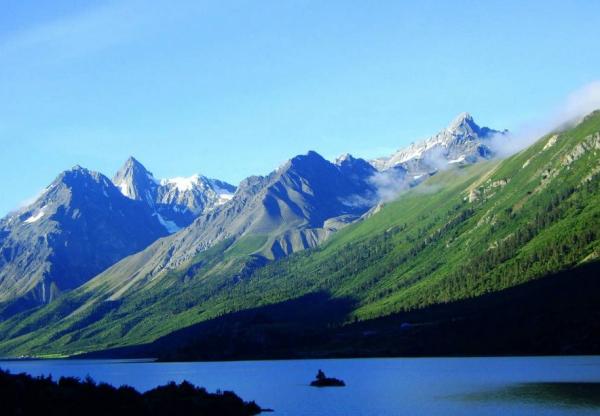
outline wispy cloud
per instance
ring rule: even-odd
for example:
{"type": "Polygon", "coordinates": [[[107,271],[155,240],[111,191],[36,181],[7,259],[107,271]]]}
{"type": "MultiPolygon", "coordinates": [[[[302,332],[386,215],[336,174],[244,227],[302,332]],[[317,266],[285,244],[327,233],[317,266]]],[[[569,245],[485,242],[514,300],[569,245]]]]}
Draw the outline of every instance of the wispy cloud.
{"type": "Polygon", "coordinates": [[[598,80],[588,84],[569,95],[564,103],[557,113],[556,118],[562,121],[563,124],[577,122],[593,111],[600,109],[600,80],[598,80]]]}
{"type": "Polygon", "coordinates": [[[87,10],[83,12],[28,28],[0,41],[0,54],[6,57],[16,53],[28,52],[42,48],[50,52],[79,52],[84,50],[114,43],[121,37],[124,25],[121,21],[126,9],[123,5],[115,4],[87,10]]]}
{"type": "Polygon", "coordinates": [[[376,188],[377,198],[377,202],[388,202],[397,198],[401,193],[409,188],[409,184],[406,178],[406,172],[402,169],[393,168],[384,171],[376,172],[370,179],[371,184],[376,188]]]}
{"type": "Polygon", "coordinates": [[[161,28],[168,22],[172,23],[178,17],[185,17],[191,7],[172,8],[165,1],[147,2],[136,0],[112,1],[101,6],[92,7],[80,12],[30,27],[0,40],[0,56],[5,58],[21,54],[42,53],[46,56],[53,56],[58,60],[71,56],[77,56],[90,53],[128,41],[133,38],[145,35],[161,28]]]}
{"type": "Polygon", "coordinates": [[[15,210],[18,211],[29,206],[37,201],[48,189],[48,187],[44,187],[46,188],[40,189],[33,195],[19,202],[17,209],[15,210]]]}
{"type": "Polygon", "coordinates": [[[593,111],[600,109],[600,81],[594,81],[573,92],[566,97],[563,102],[547,115],[538,120],[530,121],[524,123],[509,135],[501,135],[494,137],[491,141],[490,146],[495,153],[500,157],[505,157],[515,153],[527,147],[532,144],[544,135],[556,130],[563,129],[571,125],[578,123],[584,117],[593,111]]]}
{"type": "MultiPolygon", "coordinates": [[[[499,157],[507,157],[529,146],[546,134],[556,130],[565,128],[578,122],[592,111],[600,109],[600,81],[595,81],[569,94],[561,104],[549,114],[539,120],[526,122],[514,132],[507,134],[500,134],[492,138],[488,144],[495,154],[499,157]]],[[[390,169],[382,172],[378,172],[371,178],[371,182],[377,190],[377,197],[378,201],[386,202],[395,199],[403,192],[411,188],[410,181],[406,180],[403,170],[390,169]]],[[[440,148],[440,152],[430,152],[425,160],[428,166],[436,170],[444,170],[452,167],[442,153],[440,148]]],[[[421,185],[415,188],[424,192],[431,190],[426,186],[421,185]]]]}

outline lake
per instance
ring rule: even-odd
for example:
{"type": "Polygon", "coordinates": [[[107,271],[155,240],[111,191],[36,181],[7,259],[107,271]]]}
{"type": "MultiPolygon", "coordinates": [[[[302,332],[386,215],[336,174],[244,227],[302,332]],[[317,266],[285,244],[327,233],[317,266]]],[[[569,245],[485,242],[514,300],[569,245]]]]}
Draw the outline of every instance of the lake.
{"type": "Polygon", "coordinates": [[[495,357],[473,358],[405,358],[205,362],[159,363],[135,360],[58,360],[36,361],[0,361],[0,368],[37,375],[92,377],[96,380],[118,385],[126,384],[143,391],[170,381],[188,380],[209,390],[233,390],[245,400],[254,400],[263,407],[273,408],[276,415],[456,415],[583,415],[600,414],[600,356],[579,356],[575,357],[495,357]],[[323,369],[327,375],[343,379],[348,387],[319,389],[307,386],[319,369],[323,369]]]}

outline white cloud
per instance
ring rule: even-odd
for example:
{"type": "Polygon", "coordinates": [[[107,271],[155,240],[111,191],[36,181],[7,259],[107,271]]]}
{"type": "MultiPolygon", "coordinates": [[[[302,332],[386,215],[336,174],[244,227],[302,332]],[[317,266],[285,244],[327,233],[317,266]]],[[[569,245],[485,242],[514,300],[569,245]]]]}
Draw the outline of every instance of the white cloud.
{"type": "MultiPolygon", "coordinates": [[[[600,81],[595,81],[569,94],[565,99],[556,109],[546,116],[538,120],[525,123],[509,134],[503,134],[493,137],[488,144],[493,151],[500,157],[507,157],[527,147],[545,135],[555,130],[564,128],[576,123],[593,111],[600,109],[600,81]]],[[[377,189],[378,200],[385,202],[395,199],[403,192],[410,188],[409,181],[405,180],[403,171],[391,169],[383,172],[378,172],[371,178],[371,182],[377,189]]],[[[444,170],[450,167],[441,153],[434,151],[427,155],[427,164],[437,170],[444,170]]],[[[424,192],[429,190],[426,186],[422,185],[415,188],[424,192]]]]}
{"type": "Polygon", "coordinates": [[[508,136],[496,136],[490,141],[490,146],[495,153],[500,157],[505,157],[515,153],[527,147],[532,144],[543,136],[555,130],[559,130],[579,122],[584,117],[593,111],[600,109],[600,81],[594,81],[569,94],[560,105],[548,115],[538,120],[525,123],[518,128],[508,136]]]}
{"type": "Polygon", "coordinates": [[[397,198],[400,193],[408,189],[409,185],[405,178],[406,173],[404,170],[392,168],[384,171],[377,172],[370,178],[370,182],[376,187],[377,197],[377,202],[388,202],[397,198]]]}
{"type": "Polygon", "coordinates": [[[583,116],[584,117],[593,111],[600,109],[600,80],[588,84],[574,92],[567,97],[566,101],[558,111],[557,114],[557,119],[563,119],[562,124],[567,123],[579,122],[583,116]]]}
{"type": "Polygon", "coordinates": [[[48,188],[46,187],[38,191],[33,195],[21,201],[18,205],[18,210],[25,208],[31,205],[37,201],[47,190],[48,188]]]}

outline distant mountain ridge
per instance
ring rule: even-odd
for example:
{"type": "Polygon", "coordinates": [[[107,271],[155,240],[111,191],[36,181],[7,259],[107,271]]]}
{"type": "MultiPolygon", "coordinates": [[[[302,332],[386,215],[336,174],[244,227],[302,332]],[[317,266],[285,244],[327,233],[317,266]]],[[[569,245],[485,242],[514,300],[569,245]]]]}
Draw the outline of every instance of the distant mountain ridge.
{"type": "Polygon", "coordinates": [[[120,189],[122,194],[129,198],[144,202],[155,211],[157,218],[170,233],[176,232],[188,225],[199,215],[229,200],[235,192],[236,187],[220,180],[210,179],[200,175],[194,175],[188,178],[180,177],[158,180],[138,161],[131,156],[113,178],[113,183],[120,189]]]}
{"type": "Polygon", "coordinates": [[[443,166],[438,163],[440,157],[446,165],[474,163],[491,157],[492,153],[487,143],[491,137],[503,133],[477,125],[468,113],[463,113],[446,128],[430,139],[388,157],[369,162],[346,154],[331,163],[313,151],[295,157],[267,176],[252,176],[244,180],[238,188],[223,181],[198,175],[158,180],[137,159],[130,157],[113,177],[112,182],[100,174],[77,167],[71,171],[90,178],[87,183],[72,183],[72,195],[83,195],[78,199],[65,198],[58,203],[63,211],[79,213],[68,221],[49,209],[44,195],[17,216],[8,217],[0,222],[0,238],[3,260],[0,264],[0,304],[24,296],[36,303],[50,302],[57,294],[77,287],[97,274],[119,276],[119,290],[110,295],[119,296],[125,288],[184,266],[197,267],[196,258],[203,252],[222,243],[229,247],[242,240],[245,244],[243,252],[252,255],[241,263],[230,263],[228,267],[238,268],[234,275],[243,275],[268,262],[320,244],[336,231],[377,211],[375,207],[384,197],[383,186],[408,187],[417,185],[443,166]],[[68,228],[70,238],[60,242],[69,249],[43,242],[57,235],[65,235],[68,228]],[[97,202],[77,207],[73,202],[87,199],[97,202]],[[124,210],[120,218],[112,218],[115,206],[124,210]],[[118,264],[114,263],[132,254],[136,254],[118,264]],[[173,236],[158,240],[168,234],[173,236]]]}
{"type": "Polygon", "coordinates": [[[229,200],[235,191],[235,187],[225,182],[196,175],[190,178],[177,178],[157,181],[141,163],[131,156],[117,173],[112,181],[102,174],[77,166],[60,174],[33,203],[0,220],[0,313],[9,314],[24,308],[50,302],[60,294],[77,287],[123,258],[146,248],[149,244],[188,225],[199,215],[229,200]]]}
{"type": "MultiPolygon", "coordinates": [[[[266,177],[251,177],[244,181],[230,201],[198,217],[192,225],[119,262],[51,304],[0,323],[0,355],[68,354],[153,343],[159,353],[172,357],[247,358],[273,358],[259,353],[267,351],[305,357],[316,351],[298,351],[295,338],[306,345],[327,344],[333,331],[339,328],[335,351],[320,350],[326,356],[358,352],[372,338],[385,340],[385,345],[411,345],[414,352],[422,342],[433,340],[437,328],[447,328],[439,336],[449,335],[462,319],[460,308],[437,308],[437,314],[422,313],[414,326],[407,312],[473,299],[485,304],[483,297],[560,272],[560,287],[569,286],[570,270],[585,267],[594,274],[600,258],[600,169],[600,111],[574,126],[548,134],[526,149],[506,159],[460,164],[440,172],[364,217],[376,188],[371,178],[378,173],[367,162],[347,156],[332,164],[313,152],[294,158],[266,177]],[[333,224],[342,228],[321,244],[308,239],[333,224]],[[373,320],[393,314],[398,316],[388,329],[373,325],[373,320]],[[352,323],[359,325],[351,338],[345,336],[343,328],[352,323]]],[[[553,334],[552,322],[563,318],[560,311],[542,300],[548,325],[542,338],[527,331],[509,332],[522,337],[508,342],[514,345],[536,336],[536,346],[557,342],[558,347],[527,352],[560,351],[564,347],[580,352],[577,342],[585,342],[585,351],[598,351],[592,328],[553,334]]],[[[566,328],[573,322],[591,322],[599,312],[592,299],[562,324],[566,328]],[[580,319],[579,313],[588,313],[589,319],[580,319]]],[[[519,300],[507,303],[516,309],[531,296],[541,295],[534,284],[519,300]]],[[[467,336],[476,338],[484,319],[462,328],[467,336]]],[[[535,328],[538,307],[530,309],[530,328],[535,328]]],[[[586,293],[586,286],[578,286],[572,293],[586,293]]],[[[447,354],[431,343],[434,354],[447,354]]],[[[480,344],[480,353],[494,350],[480,344]]],[[[552,298],[560,302],[559,288],[552,298]]],[[[388,349],[372,349],[383,355],[388,349]]],[[[501,316],[501,309],[488,308],[501,316]]]]}
{"type": "Polygon", "coordinates": [[[158,241],[142,251],[116,264],[98,276],[97,280],[107,289],[102,295],[113,300],[119,298],[127,291],[144,288],[148,283],[155,284],[174,270],[184,267],[191,271],[205,264],[198,258],[206,251],[218,246],[224,251],[238,243],[244,246],[244,252],[250,255],[240,264],[233,262],[228,265],[234,275],[249,273],[254,267],[305,249],[317,246],[333,233],[359,218],[371,207],[376,191],[369,178],[376,171],[369,163],[361,159],[350,158],[339,164],[333,164],[312,150],[305,155],[296,156],[267,176],[252,176],[241,182],[235,194],[231,200],[199,216],[190,226],[167,238],[158,241]]]}

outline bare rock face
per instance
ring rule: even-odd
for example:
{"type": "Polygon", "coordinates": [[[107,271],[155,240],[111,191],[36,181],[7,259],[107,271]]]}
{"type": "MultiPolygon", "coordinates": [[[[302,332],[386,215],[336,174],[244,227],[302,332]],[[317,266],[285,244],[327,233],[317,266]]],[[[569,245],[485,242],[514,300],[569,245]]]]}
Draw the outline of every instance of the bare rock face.
{"type": "Polygon", "coordinates": [[[112,299],[116,299],[128,288],[171,269],[176,269],[186,265],[199,253],[221,242],[237,240],[245,236],[262,236],[265,242],[255,257],[262,258],[261,262],[282,257],[297,251],[316,246],[336,230],[359,218],[376,203],[376,189],[369,179],[376,171],[367,161],[350,157],[336,164],[328,161],[314,151],[291,159],[268,176],[253,176],[242,181],[231,200],[200,215],[191,225],[166,239],[161,239],[143,251],[117,264],[105,273],[113,281],[119,281],[119,290],[114,292],[112,299]]]}
{"type": "Polygon", "coordinates": [[[346,163],[338,165],[329,162],[313,151],[307,154],[295,157],[266,177],[252,177],[242,182],[231,201],[199,217],[189,228],[182,232],[178,253],[173,256],[176,262],[177,254],[187,252],[182,258],[188,258],[201,249],[228,238],[236,238],[248,234],[269,236],[273,240],[272,255],[277,258],[295,251],[316,245],[335,230],[326,226],[328,220],[346,215],[345,222],[356,219],[371,207],[370,201],[374,201],[375,189],[368,180],[375,171],[366,161],[353,158],[346,163]]]}

